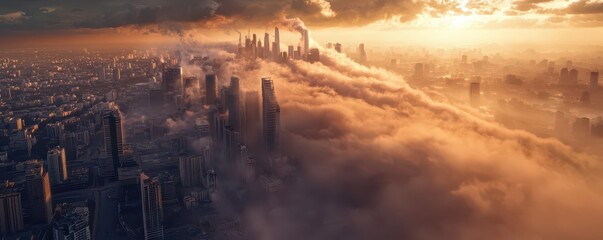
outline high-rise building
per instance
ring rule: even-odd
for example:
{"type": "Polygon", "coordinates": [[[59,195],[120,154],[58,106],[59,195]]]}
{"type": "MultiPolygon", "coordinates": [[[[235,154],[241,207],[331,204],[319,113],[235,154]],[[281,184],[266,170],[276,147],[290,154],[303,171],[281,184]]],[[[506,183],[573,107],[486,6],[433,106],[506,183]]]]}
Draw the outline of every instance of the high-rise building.
{"type": "Polygon", "coordinates": [[[288,48],[288,57],[289,59],[293,59],[294,55],[294,47],[293,45],[289,45],[288,48]]]}
{"type": "Polygon", "coordinates": [[[49,150],[47,154],[47,160],[48,170],[50,177],[50,181],[52,185],[56,185],[61,183],[68,179],[68,171],[67,167],[65,150],[60,147],[56,147],[49,150]]]}
{"type": "Polygon", "coordinates": [[[155,178],[149,178],[145,173],[141,173],[140,178],[141,196],[143,212],[143,217],[144,239],[147,240],[164,240],[163,221],[163,212],[161,188],[161,183],[155,178]]]}
{"type": "Polygon", "coordinates": [[[29,210],[30,222],[32,224],[36,224],[40,223],[47,224],[52,220],[52,203],[51,188],[48,174],[42,167],[35,163],[31,163],[33,164],[26,166],[26,175],[25,188],[29,210]]]}
{"type": "Polygon", "coordinates": [[[278,103],[274,87],[273,81],[269,78],[262,78],[262,100],[263,122],[263,139],[262,137],[265,153],[271,156],[280,154],[280,144],[279,140],[280,134],[280,107],[278,103]]]}
{"type": "Polygon", "coordinates": [[[21,198],[21,192],[14,186],[14,182],[5,182],[0,188],[0,235],[12,234],[17,232],[23,230],[24,226],[23,219],[22,207],[21,198]]]}
{"type": "Polygon", "coordinates": [[[305,58],[308,58],[310,54],[310,38],[308,29],[304,29],[303,32],[304,49],[304,54],[303,54],[305,58]]]}
{"type": "Polygon", "coordinates": [[[480,82],[471,82],[470,85],[469,90],[469,94],[470,102],[472,106],[478,106],[480,103],[481,90],[480,87],[480,82]]]}
{"type": "Polygon", "coordinates": [[[65,150],[66,158],[68,162],[74,161],[78,159],[78,149],[77,136],[74,132],[70,132],[68,133],[64,133],[62,139],[62,146],[65,150]]]}
{"type": "Polygon", "coordinates": [[[334,48],[338,53],[342,53],[342,44],[338,43],[336,43],[334,48]]]}
{"type": "Polygon", "coordinates": [[[264,58],[270,58],[270,38],[268,33],[265,33],[264,38],[264,46],[263,50],[264,52],[263,54],[264,58]]]}
{"type": "Polygon", "coordinates": [[[110,168],[114,177],[118,177],[117,172],[120,165],[120,157],[122,157],[124,153],[123,144],[124,146],[124,139],[123,128],[121,118],[121,113],[118,109],[115,109],[107,111],[103,114],[103,118],[102,123],[103,123],[104,145],[104,152],[106,155],[108,161],[111,161],[110,168]]]}
{"type": "Polygon", "coordinates": [[[573,124],[572,129],[575,136],[582,137],[587,137],[591,135],[591,130],[590,119],[585,117],[581,118],[577,118],[573,124]]]}
{"type": "MultiPolygon", "coordinates": [[[[203,160],[205,173],[208,169],[212,169],[216,166],[214,166],[213,155],[212,150],[210,146],[205,146],[203,149],[203,160]]],[[[202,172],[201,174],[203,174],[202,172]]]]}
{"type": "Polygon", "coordinates": [[[416,63],[414,69],[414,78],[417,80],[423,80],[424,78],[424,67],[423,63],[416,63]]]}
{"type": "Polygon", "coordinates": [[[206,102],[204,102],[208,105],[211,105],[216,103],[217,99],[217,76],[214,74],[207,74],[206,77],[205,86],[206,96],[205,98],[206,102]]]}
{"type": "Polygon", "coordinates": [[[53,240],[91,240],[91,233],[89,223],[90,214],[89,213],[89,209],[87,207],[77,206],[70,206],[67,204],[62,204],[57,207],[57,216],[52,225],[53,231],[53,240]]]}
{"type": "Polygon", "coordinates": [[[183,90],[184,88],[183,71],[181,67],[177,67],[173,68],[168,68],[163,72],[162,79],[162,87],[165,93],[169,93],[170,92],[174,94],[175,95],[182,95],[184,91],[183,90]]]}
{"type": "Polygon", "coordinates": [[[189,187],[198,187],[203,186],[204,172],[204,156],[180,156],[179,161],[180,177],[182,186],[189,187]]]}
{"type": "Polygon", "coordinates": [[[358,59],[359,63],[364,64],[367,62],[367,56],[365,48],[365,46],[363,43],[359,45],[358,50],[358,59]]]}
{"type": "Polygon", "coordinates": [[[578,82],[578,74],[579,74],[577,70],[575,69],[573,69],[569,71],[569,84],[576,85],[578,82]]]}
{"type": "Polygon", "coordinates": [[[207,188],[209,192],[215,192],[217,189],[217,176],[215,170],[211,169],[209,170],[208,170],[206,175],[207,180],[206,181],[208,186],[207,188]]]}
{"type": "Polygon", "coordinates": [[[281,51],[280,50],[280,33],[278,27],[275,27],[275,36],[274,34],[275,40],[273,48],[273,53],[275,57],[275,60],[277,60],[280,55],[281,51]]]}
{"type": "Polygon", "coordinates": [[[105,69],[104,67],[100,67],[97,71],[98,71],[98,80],[100,81],[104,81],[106,80],[106,76],[105,69]]]}
{"type": "Polygon", "coordinates": [[[598,88],[599,76],[599,72],[591,72],[590,77],[590,86],[591,90],[597,90],[598,88]]]}
{"type": "Polygon", "coordinates": [[[559,83],[563,85],[568,84],[569,84],[569,72],[568,68],[562,68],[560,72],[560,78],[559,83]]]}
{"type": "Polygon", "coordinates": [[[240,144],[239,147],[238,151],[239,151],[237,164],[237,168],[240,174],[239,173],[240,178],[244,183],[246,179],[246,170],[249,157],[248,150],[248,148],[244,145],[246,144],[240,144]]]}
{"type": "Polygon", "coordinates": [[[119,68],[115,67],[113,70],[113,81],[120,81],[121,79],[121,72],[119,68]]]}
{"type": "Polygon", "coordinates": [[[62,123],[50,123],[46,125],[46,132],[48,137],[53,140],[57,140],[61,138],[63,136],[64,126],[62,123]]]}
{"type": "Polygon", "coordinates": [[[241,142],[241,136],[240,132],[236,131],[232,126],[225,126],[224,129],[224,135],[223,139],[222,148],[221,148],[224,155],[229,163],[235,162],[239,154],[238,147],[241,142]]]}
{"type": "Polygon", "coordinates": [[[235,130],[240,132],[241,126],[240,99],[240,95],[239,78],[233,76],[231,79],[230,86],[228,94],[228,124],[234,128],[235,130]]]}
{"type": "Polygon", "coordinates": [[[314,48],[310,49],[308,54],[307,57],[307,61],[311,63],[319,62],[320,60],[320,52],[318,48],[314,48]]]}
{"type": "Polygon", "coordinates": [[[256,178],[256,162],[254,158],[253,157],[249,157],[251,158],[248,158],[245,171],[244,176],[245,183],[249,185],[254,183],[256,178]]]}
{"type": "Polygon", "coordinates": [[[558,136],[562,136],[566,135],[569,131],[570,127],[569,120],[569,118],[565,116],[565,113],[561,111],[557,111],[555,115],[555,120],[554,127],[555,131],[558,136]]]}
{"type": "Polygon", "coordinates": [[[248,91],[245,95],[245,99],[243,128],[243,136],[244,140],[252,150],[259,150],[260,144],[262,141],[261,124],[260,101],[259,93],[256,91],[248,91]]]}

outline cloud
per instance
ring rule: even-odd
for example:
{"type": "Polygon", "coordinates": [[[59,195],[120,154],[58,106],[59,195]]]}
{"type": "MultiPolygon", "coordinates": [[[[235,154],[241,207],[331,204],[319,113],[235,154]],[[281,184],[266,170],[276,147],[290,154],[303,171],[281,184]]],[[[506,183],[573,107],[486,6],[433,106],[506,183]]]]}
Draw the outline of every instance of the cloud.
{"type": "Polygon", "coordinates": [[[0,15],[0,23],[9,24],[15,24],[20,23],[24,20],[29,18],[26,14],[25,12],[21,11],[16,11],[18,12],[14,12],[0,15]]]}
{"type": "Polygon", "coordinates": [[[556,140],[539,138],[526,132],[511,130],[486,121],[453,105],[433,100],[423,93],[408,86],[402,77],[382,69],[361,66],[333,51],[321,49],[321,62],[313,64],[297,61],[282,64],[260,61],[232,61],[222,65],[218,72],[232,72],[238,69],[247,69],[238,73],[246,90],[258,90],[261,77],[272,76],[281,108],[281,119],[283,151],[296,167],[278,193],[252,201],[244,207],[243,225],[249,230],[252,239],[492,239],[602,239],[603,195],[600,158],[575,152],[556,140]]]}

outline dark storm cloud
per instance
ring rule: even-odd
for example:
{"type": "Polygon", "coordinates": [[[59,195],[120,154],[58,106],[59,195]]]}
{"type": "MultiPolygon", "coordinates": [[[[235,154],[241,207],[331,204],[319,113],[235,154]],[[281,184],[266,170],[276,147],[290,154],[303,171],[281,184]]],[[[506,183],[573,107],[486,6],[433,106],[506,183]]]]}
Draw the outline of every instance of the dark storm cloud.
{"type": "Polygon", "coordinates": [[[580,0],[569,5],[567,9],[567,13],[572,14],[603,14],[603,2],[598,1],[586,0],[580,0]]]}

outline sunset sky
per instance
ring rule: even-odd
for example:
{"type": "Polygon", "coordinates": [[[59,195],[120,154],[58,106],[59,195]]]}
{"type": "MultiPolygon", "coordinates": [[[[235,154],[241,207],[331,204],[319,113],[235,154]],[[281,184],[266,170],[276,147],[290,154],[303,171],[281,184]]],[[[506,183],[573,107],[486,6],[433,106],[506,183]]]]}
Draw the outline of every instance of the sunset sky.
{"type": "Polygon", "coordinates": [[[258,1],[236,0],[151,0],[147,1],[139,0],[126,1],[121,0],[83,1],[76,0],[54,1],[38,1],[4,0],[0,6],[0,42],[4,45],[50,44],[54,42],[102,43],[132,41],[151,41],[168,40],[162,36],[183,33],[192,33],[195,37],[210,41],[236,41],[235,30],[271,28],[276,20],[284,18],[300,18],[312,29],[314,38],[319,41],[337,38],[369,42],[420,41],[426,43],[463,43],[512,41],[517,42],[543,41],[554,43],[592,43],[603,39],[603,0],[520,0],[514,1],[492,0],[411,0],[286,0],[280,1],[262,0],[258,1]],[[362,39],[369,34],[371,39],[362,39]]]}

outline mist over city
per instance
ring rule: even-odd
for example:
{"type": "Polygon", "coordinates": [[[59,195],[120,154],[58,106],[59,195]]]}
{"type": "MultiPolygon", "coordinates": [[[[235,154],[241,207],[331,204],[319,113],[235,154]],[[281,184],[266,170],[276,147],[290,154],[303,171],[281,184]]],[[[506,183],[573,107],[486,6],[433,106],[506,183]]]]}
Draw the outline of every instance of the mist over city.
{"type": "Polygon", "coordinates": [[[3,0],[0,7],[0,239],[81,240],[101,239],[146,240],[178,239],[204,240],[363,239],[456,240],[507,239],[530,240],[603,239],[603,88],[599,83],[603,62],[603,2],[598,0],[367,0],[171,0],[34,1],[3,0]]]}

